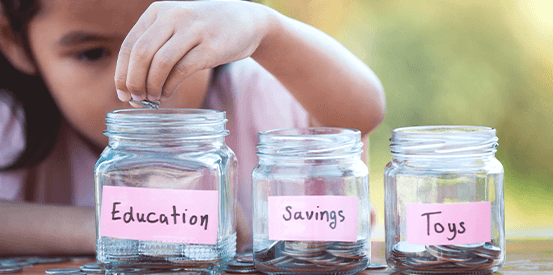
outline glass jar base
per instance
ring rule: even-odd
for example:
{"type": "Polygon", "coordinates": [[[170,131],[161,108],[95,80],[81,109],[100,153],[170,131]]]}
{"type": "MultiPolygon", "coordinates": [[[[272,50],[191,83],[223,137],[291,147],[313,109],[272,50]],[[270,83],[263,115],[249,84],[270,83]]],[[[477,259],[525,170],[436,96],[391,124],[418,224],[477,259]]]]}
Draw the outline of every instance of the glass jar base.
{"type": "Polygon", "coordinates": [[[106,269],[106,274],[216,274],[223,271],[228,263],[235,256],[236,238],[235,233],[219,241],[217,245],[204,245],[180,243],[168,243],[153,241],[142,241],[101,237],[97,240],[97,259],[100,265],[106,269]]]}
{"type": "Polygon", "coordinates": [[[354,274],[363,270],[367,267],[370,263],[368,258],[364,258],[359,260],[355,262],[346,263],[342,263],[338,266],[328,265],[321,265],[311,266],[305,264],[301,265],[299,263],[281,266],[270,266],[256,263],[256,267],[259,271],[267,274],[278,275],[306,274],[313,275],[317,274],[334,275],[341,275],[354,274]]]}
{"type": "MultiPolygon", "coordinates": [[[[358,270],[343,272],[301,272],[302,275],[346,275],[355,274],[363,270],[363,269],[359,270],[358,270]]],[[[270,272],[264,271],[262,272],[267,274],[274,275],[290,275],[294,274],[295,275],[301,273],[299,272],[270,272]]]]}
{"type": "Polygon", "coordinates": [[[441,271],[434,271],[412,270],[400,270],[398,271],[402,274],[469,274],[473,275],[484,274],[491,274],[500,269],[498,268],[494,268],[482,270],[449,270],[445,269],[441,271]]]}
{"type": "Polygon", "coordinates": [[[178,269],[171,270],[149,269],[134,269],[132,270],[118,270],[106,271],[104,275],[155,275],[159,274],[168,275],[206,275],[221,274],[221,272],[209,271],[194,271],[178,269]]]}

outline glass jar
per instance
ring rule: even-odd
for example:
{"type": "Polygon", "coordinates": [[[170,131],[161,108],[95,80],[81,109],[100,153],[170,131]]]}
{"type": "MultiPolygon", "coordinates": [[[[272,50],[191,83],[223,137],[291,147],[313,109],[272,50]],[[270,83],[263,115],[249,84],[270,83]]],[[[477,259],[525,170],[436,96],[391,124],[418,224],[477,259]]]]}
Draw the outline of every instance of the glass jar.
{"type": "Polygon", "coordinates": [[[393,129],[390,141],[393,158],[385,168],[385,217],[386,257],[388,265],[401,272],[411,274],[463,273],[477,274],[486,274],[498,270],[505,261],[504,207],[503,186],[503,167],[495,157],[497,139],[494,128],[467,126],[422,126],[393,129]]]}
{"type": "Polygon", "coordinates": [[[124,274],[130,270],[142,274],[187,271],[198,271],[205,274],[218,273],[223,270],[236,253],[235,210],[237,163],[235,155],[225,143],[225,136],[229,133],[225,128],[225,112],[210,110],[173,109],[130,109],[108,112],[105,135],[109,137],[109,144],[102,153],[95,167],[97,258],[98,263],[106,269],[108,274],[124,274]]]}
{"type": "Polygon", "coordinates": [[[303,128],[264,131],[258,134],[258,151],[259,163],[252,172],[253,206],[253,234],[255,267],[264,273],[275,274],[315,273],[320,274],[351,274],[365,269],[370,262],[370,203],[368,183],[368,168],[361,159],[362,147],[360,132],[356,130],[335,128],[303,128]]]}

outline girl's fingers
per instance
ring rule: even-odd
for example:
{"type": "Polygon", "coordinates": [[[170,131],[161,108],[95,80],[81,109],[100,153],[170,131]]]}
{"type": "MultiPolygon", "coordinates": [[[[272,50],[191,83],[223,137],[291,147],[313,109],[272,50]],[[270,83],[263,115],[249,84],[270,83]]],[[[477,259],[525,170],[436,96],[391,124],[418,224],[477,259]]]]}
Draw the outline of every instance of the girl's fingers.
{"type": "Polygon", "coordinates": [[[198,45],[189,50],[173,67],[167,77],[163,86],[162,91],[161,98],[163,99],[170,98],[174,92],[187,77],[200,70],[207,68],[208,60],[211,56],[203,50],[201,45],[198,45]]]}
{"type": "MultiPolygon", "coordinates": [[[[168,90],[164,92],[163,91],[164,86],[172,70],[185,55],[188,54],[189,50],[195,47],[198,42],[175,34],[156,52],[150,65],[146,83],[146,87],[148,94],[153,96],[153,99],[158,100],[163,93],[164,99],[171,97],[176,88],[170,91],[168,90]]],[[[184,80],[184,77],[180,81],[184,80]]]]}
{"type": "Polygon", "coordinates": [[[155,21],[156,17],[154,12],[147,12],[151,9],[149,8],[140,18],[136,24],[133,27],[122,43],[118,56],[114,78],[118,96],[120,100],[127,101],[131,99],[131,95],[126,85],[130,56],[135,43],[140,37],[155,21]]]}
{"type": "MultiPolygon", "coordinates": [[[[156,53],[171,37],[173,34],[173,28],[168,28],[169,24],[160,20],[156,20],[140,37],[134,44],[129,58],[126,84],[126,88],[131,92],[133,99],[138,100],[145,99],[150,93],[146,86],[148,75],[152,61],[156,53]]],[[[151,100],[156,100],[159,98],[159,94],[154,91],[149,98],[151,100]]]]}

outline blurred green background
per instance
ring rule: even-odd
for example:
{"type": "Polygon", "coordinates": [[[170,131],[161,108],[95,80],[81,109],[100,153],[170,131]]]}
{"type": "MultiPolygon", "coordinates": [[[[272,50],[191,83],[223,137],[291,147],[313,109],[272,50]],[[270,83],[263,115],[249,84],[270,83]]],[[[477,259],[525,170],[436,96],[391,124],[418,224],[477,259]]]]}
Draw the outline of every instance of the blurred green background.
{"type": "Polygon", "coordinates": [[[389,149],[390,130],[398,127],[421,125],[468,125],[489,126],[497,129],[499,147],[496,156],[505,167],[505,214],[507,238],[536,238],[553,237],[553,0],[478,1],[412,0],[256,0],[282,13],[316,27],[335,38],[371,67],[381,80],[387,96],[387,113],[384,122],[370,137],[370,184],[371,200],[376,206],[378,218],[373,238],[384,239],[384,202],[383,169],[392,156],[389,149]]]}

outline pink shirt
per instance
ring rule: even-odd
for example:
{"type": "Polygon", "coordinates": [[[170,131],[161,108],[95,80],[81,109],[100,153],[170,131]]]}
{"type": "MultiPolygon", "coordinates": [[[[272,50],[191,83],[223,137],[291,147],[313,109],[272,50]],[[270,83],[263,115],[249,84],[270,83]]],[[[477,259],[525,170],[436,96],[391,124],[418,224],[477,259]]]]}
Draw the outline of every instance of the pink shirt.
{"type": "MultiPolygon", "coordinates": [[[[226,126],[230,133],[226,138],[226,143],[236,154],[239,164],[239,181],[238,201],[242,204],[247,218],[251,221],[251,172],[257,163],[256,148],[258,132],[271,129],[301,127],[308,127],[308,114],[280,83],[280,82],[252,59],[248,58],[228,65],[214,83],[209,88],[204,108],[222,110],[226,111],[228,121],[226,126]]],[[[75,205],[80,206],[94,206],[94,167],[98,157],[76,133],[66,124],[62,124],[60,135],[53,151],[43,162],[36,167],[0,173],[0,199],[22,201],[28,196],[34,202],[75,205]],[[29,191],[25,186],[35,186],[29,191]]],[[[24,149],[24,115],[21,109],[13,112],[10,106],[10,99],[0,97],[0,166],[5,166],[12,162],[24,149]]]]}

